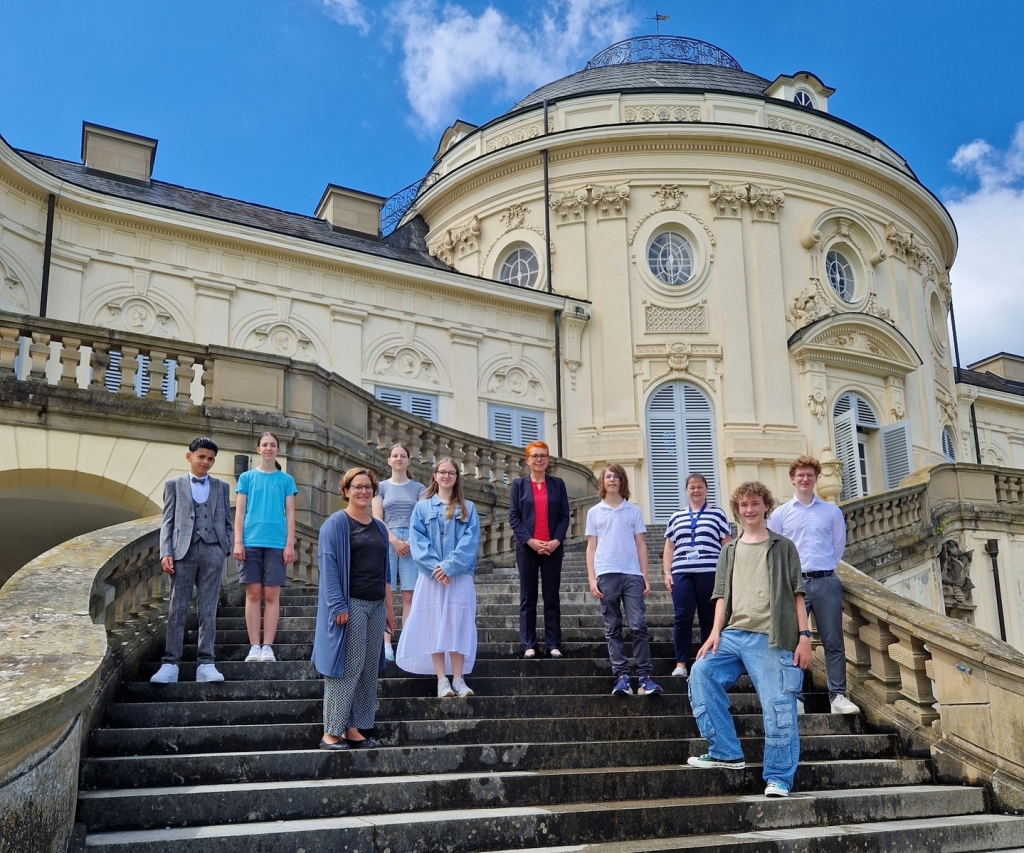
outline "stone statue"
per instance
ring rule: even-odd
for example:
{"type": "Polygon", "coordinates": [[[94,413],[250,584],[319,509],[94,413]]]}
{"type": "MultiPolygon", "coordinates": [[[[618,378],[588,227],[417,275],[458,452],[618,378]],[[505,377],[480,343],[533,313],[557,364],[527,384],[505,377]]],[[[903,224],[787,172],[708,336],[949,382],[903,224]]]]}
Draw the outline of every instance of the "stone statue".
{"type": "Polygon", "coordinates": [[[962,551],[957,540],[948,540],[942,544],[939,554],[942,582],[943,597],[947,610],[960,608],[972,604],[970,592],[974,587],[969,575],[974,550],[962,551]]]}

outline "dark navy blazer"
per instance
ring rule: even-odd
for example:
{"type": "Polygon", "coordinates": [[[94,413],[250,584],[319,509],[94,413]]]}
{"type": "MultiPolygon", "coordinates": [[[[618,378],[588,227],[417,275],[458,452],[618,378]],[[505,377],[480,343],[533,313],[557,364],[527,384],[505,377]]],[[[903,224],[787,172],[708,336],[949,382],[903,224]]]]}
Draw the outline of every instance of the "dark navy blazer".
{"type": "MultiPolygon", "coordinates": [[[[509,520],[517,543],[525,545],[528,540],[532,538],[535,520],[535,503],[530,478],[527,474],[512,481],[510,492],[509,520]]],[[[570,520],[570,508],[566,489],[563,480],[546,474],[545,479],[548,501],[548,526],[552,539],[564,542],[567,534],[570,520]]]]}

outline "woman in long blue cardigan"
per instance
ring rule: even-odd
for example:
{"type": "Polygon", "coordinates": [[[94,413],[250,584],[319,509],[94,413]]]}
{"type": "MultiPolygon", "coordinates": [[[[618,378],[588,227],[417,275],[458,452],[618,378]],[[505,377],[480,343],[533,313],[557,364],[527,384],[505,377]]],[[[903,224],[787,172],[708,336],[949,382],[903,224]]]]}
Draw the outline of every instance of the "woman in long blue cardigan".
{"type": "Polygon", "coordinates": [[[373,748],[377,745],[358,730],[373,728],[377,707],[377,681],[385,627],[394,630],[388,550],[388,535],[384,524],[371,516],[371,506],[378,489],[376,475],[364,468],[351,468],[343,476],[339,492],[348,503],[345,510],[334,513],[321,527],[318,545],[319,584],[317,617],[312,660],[325,681],[323,749],[373,748]]]}

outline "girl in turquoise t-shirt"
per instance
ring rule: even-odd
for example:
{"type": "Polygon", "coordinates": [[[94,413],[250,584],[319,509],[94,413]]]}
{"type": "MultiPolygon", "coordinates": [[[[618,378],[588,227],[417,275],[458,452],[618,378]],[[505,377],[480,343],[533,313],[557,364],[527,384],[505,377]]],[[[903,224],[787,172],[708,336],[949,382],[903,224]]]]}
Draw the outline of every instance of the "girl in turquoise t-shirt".
{"type": "Polygon", "coordinates": [[[274,434],[266,432],[261,435],[257,448],[260,458],[258,467],[245,472],[239,477],[236,489],[237,498],[234,531],[235,540],[233,554],[239,565],[239,581],[246,586],[245,619],[251,647],[245,661],[271,662],[276,660],[273,648],[280,612],[280,588],[286,581],[286,565],[295,560],[295,497],[297,490],[294,479],[282,471],[276,461],[280,443],[274,434]],[[263,634],[261,643],[261,600],[263,634]]]}

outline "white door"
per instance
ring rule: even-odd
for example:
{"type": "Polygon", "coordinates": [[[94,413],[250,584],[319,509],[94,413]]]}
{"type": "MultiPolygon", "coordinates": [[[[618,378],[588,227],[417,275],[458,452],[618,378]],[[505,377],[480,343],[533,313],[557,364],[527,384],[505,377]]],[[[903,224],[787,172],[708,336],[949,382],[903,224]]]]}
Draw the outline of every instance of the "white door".
{"type": "Polygon", "coordinates": [[[653,523],[665,523],[673,513],[686,505],[685,480],[689,473],[701,473],[708,481],[708,502],[721,506],[717,468],[716,431],[713,408],[710,400],[701,389],[688,383],[678,381],[663,384],[649,397],[646,408],[648,460],[651,503],[651,519],[653,523]]]}

